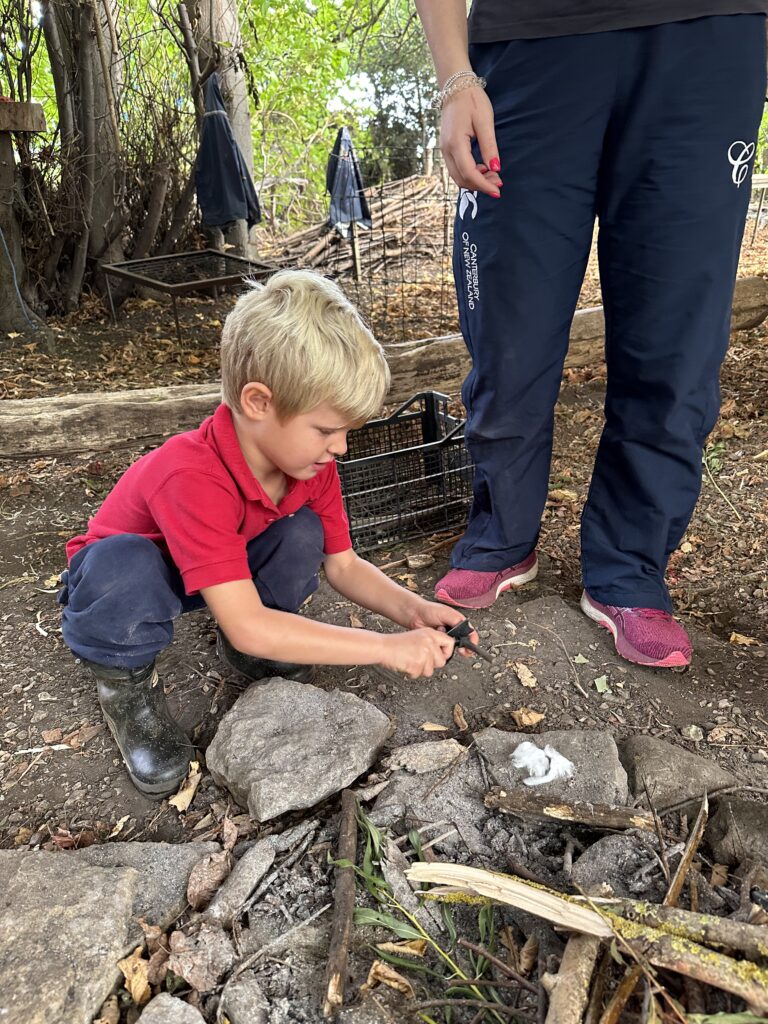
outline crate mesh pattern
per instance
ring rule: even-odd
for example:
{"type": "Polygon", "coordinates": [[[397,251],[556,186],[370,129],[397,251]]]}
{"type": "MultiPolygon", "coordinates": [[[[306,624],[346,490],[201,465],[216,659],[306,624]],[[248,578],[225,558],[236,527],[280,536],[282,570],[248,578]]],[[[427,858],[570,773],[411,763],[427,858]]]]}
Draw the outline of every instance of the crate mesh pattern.
{"type": "Polygon", "coordinates": [[[416,395],[387,418],[370,422],[348,435],[348,453],[337,462],[353,542],[357,551],[364,552],[415,537],[424,537],[465,522],[472,495],[473,466],[464,444],[464,421],[448,414],[448,397],[434,391],[416,395]]]}

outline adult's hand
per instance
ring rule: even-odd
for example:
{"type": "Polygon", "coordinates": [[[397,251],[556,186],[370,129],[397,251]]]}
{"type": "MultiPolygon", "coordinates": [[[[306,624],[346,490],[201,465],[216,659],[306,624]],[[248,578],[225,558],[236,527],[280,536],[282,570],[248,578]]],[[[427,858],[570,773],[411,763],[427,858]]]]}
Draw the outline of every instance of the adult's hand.
{"type": "Polygon", "coordinates": [[[443,108],[440,141],[441,149],[449,174],[456,184],[466,189],[479,191],[498,198],[502,182],[499,172],[501,168],[495,134],[493,110],[490,100],[483,89],[475,87],[456,92],[447,98],[443,108]],[[481,163],[475,163],[471,145],[473,139],[477,139],[482,159],[481,163]]]}

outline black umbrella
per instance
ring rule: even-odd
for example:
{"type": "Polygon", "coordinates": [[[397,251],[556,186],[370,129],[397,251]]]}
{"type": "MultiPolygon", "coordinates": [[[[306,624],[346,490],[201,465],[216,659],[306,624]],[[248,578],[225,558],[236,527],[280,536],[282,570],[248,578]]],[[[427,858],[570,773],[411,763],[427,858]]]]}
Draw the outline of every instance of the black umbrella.
{"type": "Polygon", "coordinates": [[[195,183],[204,224],[211,226],[224,227],[237,220],[245,220],[250,228],[261,220],[260,208],[254,185],[241,152],[234,137],[229,119],[225,109],[217,74],[213,73],[205,85],[205,110],[201,131],[201,139],[195,169],[195,183]]]}
{"type": "Polygon", "coordinates": [[[326,176],[326,188],[331,197],[329,223],[343,238],[348,238],[350,225],[354,223],[370,229],[372,225],[370,211],[367,200],[364,194],[362,178],[348,128],[342,127],[338,132],[335,144],[328,162],[326,176]]]}

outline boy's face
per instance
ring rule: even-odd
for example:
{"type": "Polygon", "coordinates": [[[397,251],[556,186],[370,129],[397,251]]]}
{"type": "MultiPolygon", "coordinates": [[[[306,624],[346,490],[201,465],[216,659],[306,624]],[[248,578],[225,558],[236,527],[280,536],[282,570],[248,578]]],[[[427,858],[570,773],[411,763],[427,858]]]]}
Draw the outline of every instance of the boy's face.
{"type": "Polygon", "coordinates": [[[347,451],[347,435],[350,425],[345,425],[340,413],[326,402],[315,409],[281,421],[271,404],[264,418],[259,424],[254,439],[258,448],[271,464],[293,479],[310,480],[329,463],[347,451]]]}

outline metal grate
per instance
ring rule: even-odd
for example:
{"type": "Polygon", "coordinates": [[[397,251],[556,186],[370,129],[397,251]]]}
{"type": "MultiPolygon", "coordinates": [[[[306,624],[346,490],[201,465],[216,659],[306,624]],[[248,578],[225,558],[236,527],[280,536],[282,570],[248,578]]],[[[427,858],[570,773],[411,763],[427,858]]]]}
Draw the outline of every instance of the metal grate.
{"type": "Polygon", "coordinates": [[[209,249],[102,265],[105,273],[119,276],[158,290],[180,294],[200,289],[211,288],[237,282],[244,278],[263,279],[274,273],[277,268],[273,265],[209,249]]]}
{"type": "Polygon", "coordinates": [[[358,551],[368,551],[385,544],[393,544],[414,536],[423,536],[463,523],[472,497],[473,468],[463,437],[464,422],[448,414],[448,397],[433,391],[416,395],[388,418],[371,422],[349,435],[347,453],[338,465],[352,538],[358,551]]]}

